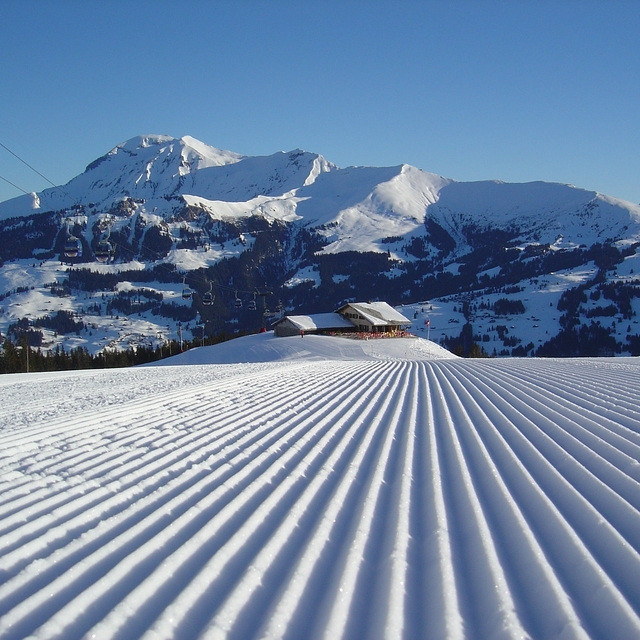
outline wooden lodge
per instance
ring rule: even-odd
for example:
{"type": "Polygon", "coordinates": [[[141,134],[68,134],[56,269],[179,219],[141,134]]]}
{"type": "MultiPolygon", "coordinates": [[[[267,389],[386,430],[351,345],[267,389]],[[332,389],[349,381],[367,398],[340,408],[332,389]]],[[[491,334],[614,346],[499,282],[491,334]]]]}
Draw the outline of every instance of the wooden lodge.
{"type": "Polygon", "coordinates": [[[366,303],[346,303],[334,312],[309,315],[285,316],[274,324],[274,331],[276,336],[284,336],[303,335],[307,333],[324,334],[347,333],[393,333],[405,331],[412,322],[385,302],[368,302],[366,303]]]}

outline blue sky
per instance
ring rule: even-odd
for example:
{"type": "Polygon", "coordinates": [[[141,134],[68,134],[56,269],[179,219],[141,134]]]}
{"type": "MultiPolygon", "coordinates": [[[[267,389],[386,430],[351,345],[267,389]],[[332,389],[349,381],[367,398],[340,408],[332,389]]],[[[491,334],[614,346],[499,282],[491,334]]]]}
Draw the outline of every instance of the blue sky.
{"type": "MultiPolygon", "coordinates": [[[[297,0],[154,0],[0,0],[0,87],[0,141],[54,183],[64,184],[117,144],[138,134],[191,135],[210,145],[249,155],[264,155],[299,148],[319,153],[339,166],[362,165],[388,166],[405,163],[458,180],[550,181],[568,183],[640,203],[640,0],[451,0],[433,1],[297,0]]],[[[0,175],[27,191],[45,189],[50,184],[0,147],[0,175]]],[[[22,193],[0,179],[0,202],[22,193]]]]}

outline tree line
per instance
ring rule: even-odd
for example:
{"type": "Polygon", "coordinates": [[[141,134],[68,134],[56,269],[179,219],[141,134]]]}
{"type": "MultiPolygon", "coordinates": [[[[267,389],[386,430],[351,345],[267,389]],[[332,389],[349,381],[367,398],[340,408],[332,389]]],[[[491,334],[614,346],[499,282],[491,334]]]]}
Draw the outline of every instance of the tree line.
{"type": "Polygon", "coordinates": [[[53,349],[44,351],[30,346],[27,334],[23,335],[17,344],[5,337],[0,350],[0,374],[14,373],[57,371],[87,369],[120,368],[138,365],[161,360],[197,346],[207,346],[220,343],[245,334],[233,334],[222,333],[204,338],[204,345],[202,340],[173,340],[156,347],[141,346],[124,350],[106,349],[93,355],[84,347],[78,347],[67,351],[60,344],[53,349]]]}

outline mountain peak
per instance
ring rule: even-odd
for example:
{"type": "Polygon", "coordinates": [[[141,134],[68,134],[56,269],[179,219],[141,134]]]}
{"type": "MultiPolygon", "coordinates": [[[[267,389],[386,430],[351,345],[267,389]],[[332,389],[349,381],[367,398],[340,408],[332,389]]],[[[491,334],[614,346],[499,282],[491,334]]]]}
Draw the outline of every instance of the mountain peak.
{"type": "MultiPolygon", "coordinates": [[[[108,289],[140,269],[172,265],[156,271],[160,299],[148,300],[143,332],[155,332],[155,311],[177,322],[194,319],[196,312],[217,330],[250,327],[253,308],[237,315],[237,296],[256,301],[256,286],[275,292],[267,307],[275,307],[276,300],[293,309],[319,310],[353,298],[405,302],[473,292],[484,313],[489,295],[495,312],[483,325],[487,336],[506,308],[498,304],[507,291],[540,291],[540,300],[554,290],[556,298],[533,310],[524,296],[514,314],[529,311],[527,333],[537,326],[544,311],[549,323],[535,338],[541,344],[560,326],[559,313],[549,311],[565,288],[594,277],[598,269],[619,268],[615,280],[626,288],[640,258],[634,254],[640,242],[640,207],[573,186],[544,182],[516,184],[500,181],[458,182],[407,164],[338,168],[318,154],[298,149],[259,156],[245,156],[206,145],[192,136],[140,135],[120,143],[63,186],[0,203],[0,280],[4,297],[23,294],[27,268],[33,272],[33,286],[54,282],[66,263],[74,265],[75,308],[54,291],[33,293],[33,307],[40,314],[56,309],[82,308],[87,290],[108,289]],[[175,287],[180,278],[173,268],[186,273],[197,295],[183,296],[175,287]],[[75,256],[64,250],[71,233],[82,244],[83,254],[75,256]],[[108,235],[115,264],[101,260],[105,252],[99,246],[108,235]],[[580,266],[584,275],[556,276],[566,265],[580,266]],[[218,286],[215,310],[200,300],[218,286]],[[49,307],[41,307],[43,294],[49,307]]],[[[639,310],[620,306],[610,329],[623,349],[630,324],[620,322],[639,310]]],[[[606,292],[598,288],[589,299],[589,328],[599,315],[609,323],[611,305],[594,304],[606,292]]],[[[24,313],[22,297],[0,318],[3,333],[24,313]]],[[[109,311],[140,309],[141,300],[117,293],[109,311]]],[[[414,307],[414,320],[427,313],[423,303],[414,307]]],[[[123,337],[135,334],[128,323],[120,328],[123,337]]],[[[502,346],[517,347],[510,334],[508,345],[498,333],[502,346]]],[[[533,351],[533,344],[520,346],[519,354],[533,351]]],[[[104,307],[101,293],[92,309],[104,307]]]]}
{"type": "Polygon", "coordinates": [[[127,151],[135,151],[141,148],[147,148],[152,146],[156,146],[176,140],[172,136],[151,134],[152,135],[141,135],[135,136],[117,145],[112,151],[112,153],[120,149],[127,151]]]}
{"type": "Polygon", "coordinates": [[[245,157],[243,155],[230,151],[221,149],[208,145],[189,135],[185,135],[179,139],[168,135],[149,134],[136,136],[117,145],[108,155],[115,155],[121,150],[130,155],[136,155],[142,150],[157,148],[157,155],[179,153],[184,159],[192,159],[196,157],[201,161],[197,164],[199,168],[210,166],[220,166],[237,162],[245,157]]]}

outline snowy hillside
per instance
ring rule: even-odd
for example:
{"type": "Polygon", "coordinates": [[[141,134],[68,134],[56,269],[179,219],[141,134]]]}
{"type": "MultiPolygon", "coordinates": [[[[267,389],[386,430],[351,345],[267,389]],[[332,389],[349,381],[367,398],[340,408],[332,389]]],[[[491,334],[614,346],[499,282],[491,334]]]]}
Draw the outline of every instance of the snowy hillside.
{"type": "Polygon", "coordinates": [[[260,330],[279,312],[303,314],[330,312],[347,301],[378,300],[411,308],[420,336],[432,310],[442,340],[457,337],[455,346],[468,341],[455,326],[463,319],[474,342],[489,342],[487,353],[502,355],[579,355],[640,354],[640,335],[634,319],[640,309],[640,278],[633,268],[640,246],[640,206],[569,185],[541,182],[509,184],[498,181],[460,182],[410,166],[338,168],[319,154],[298,150],[257,157],[217,149],[193,138],[146,135],[119,144],[63,186],[0,203],[0,334],[19,342],[28,327],[46,327],[31,331],[31,345],[45,349],[85,347],[92,353],[108,348],[158,347],[183,334],[189,339],[260,330]],[[77,314],[78,331],[58,331],[52,314],[77,314]],[[505,297],[518,313],[501,313],[505,297]],[[65,248],[68,240],[79,245],[71,254],[65,248]],[[192,293],[184,299],[180,293],[188,287],[192,293]],[[552,310],[537,304],[544,298],[552,310]],[[99,246],[110,247],[100,258],[99,246]]]}
{"type": "Polygon", "coordinates": [[[456,182],[444,186],[440,192],[438,200],[429,210],[429,214],[445,228],[454,232],[471,223],[480,229],[493,228],[506,229],[512,226],[518,227],[521,234],[542,244],[564,243],[591,246],[594,242],[629,236],[634,240],[639,240],[640,206],[569,185],[541,182],[520,184],[487,181],[467,183],[456,182]]]}
{"type": "Polygon", "coordinates": [[[251,363],[279,361],[320,360],[424,360],[457,358],[453,354],[434,343],[423,338],[358,340],[342,337],[307,335],[302,341],[277,338],[272,332],[243,337],[212,347],[196,348],[153,364],[150,366],[251,363]]]}
{"type": "Polygon", "coordinates": [[[323,338],[281,338],[278,354],[268,345],[275,340],[264,334],[193,352],[202,365],[0,376],[0,639],[77,639],[262,638],[367,640],[377,638],[624,640],[640,637],[640,369],[635,359],[483,360],[441,359],[409,347],[425,341],[398,340],[378,353],[344,355],[323,338]]]}
{"type": "MultiPolygon", "coordinates": [[[[398,309],[407,317],[413,319],[412,330],[416,335],[438,341],[443,341],[460,333],[462,327],[468,321],[473,329],[474,338],[490,356],[531,355],[561,330],[563,318],[558,311],[558,306],[572,289],[589,286],[598,277],[598,267],[592,262],[575,268],[559,271],[538,277],[524,279],[506,295],[502,290],[481,290],[471,293],[465,292],[430,301],[404,304],[398,309]],[[512,310],[501,311],[494,306],[507,299],[512,306],[512,310]],[[519,305],[521,310],[513,309],[513,305],[519,305]]],[[[640,331],[640,297],[633,297],[628,300],[628,309],[623,314],[617,306],[609,306],[605,316],[604,304],[611,305],[612,301],[598,295],[599,288],[634,289],[640,286],[640,255],[634,253],[619,263],[606,284],[592,285],[591,295],[581,304],[584,315],[594,319],[614,342],[606,345],[602,335],[595,341],[594,350],[583,355],[614,355],[615,351],[611,344],[628,344],[627,336],[637,335],[640,331]]]]}

